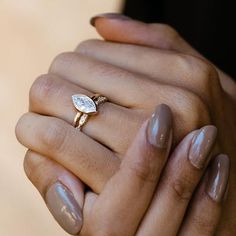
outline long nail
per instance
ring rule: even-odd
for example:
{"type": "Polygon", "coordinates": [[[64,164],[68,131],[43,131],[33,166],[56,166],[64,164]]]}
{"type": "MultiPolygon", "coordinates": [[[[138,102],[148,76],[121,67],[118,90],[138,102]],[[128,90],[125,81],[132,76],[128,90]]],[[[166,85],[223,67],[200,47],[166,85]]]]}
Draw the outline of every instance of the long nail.
{"type": "Polygon", "coordinates": [[[81,229],[82,225],[82,213],[81,209],[70,190],[60,182],[57,182],[52,185],[51,185],[47,191],[46,196],[46,203],[50,211],[54,217],[55,219],[61,226],[64,230],[73,235],[78,234],[81,229]]]}
{"type": "Polygon", "coordinates": [[[162,104],[157,107],[155,112],[152,116],[151,120],[149,122],[147,130],[147,137],[150,144],[156,147],[161,148],[168,148],[171,137],[172,129],[172,114],[170,108],[166,105],[162,104]]]}
{"type": "Polygon", "coordinates": [[[208,194],[213,200],[217,202],[221,202],[224,199],[227,189],[228,182],[229,176],[230,163],[229,159],[227,155],[219,154],[214,160],[210,168],[209,177],[207,186],[206,190],[208,194]]]}
{"type": "Polygon", "coordinates": [[[201,129],[200,130],[193,139],[192,145],[191,145],[189,153],[189,159],[193,166],[194,166],[199,169],[201,169],[205,167],[209,161],[210,159],[210,153],[212,150],[214,146],[216,140],[217,132],[217,128],[214,126],[206,126],[201,129]]]}
{"type": "Polygon", "coordinates": [[[126,16],[119,13],[102,13],[104,14],[99,14],[95,16],[90,19],[90,24],[93,26],[95,26],[96,20],[99,18],[106,18],[110,19],[123,20],[130,20],[131,18],[126,16]]]}

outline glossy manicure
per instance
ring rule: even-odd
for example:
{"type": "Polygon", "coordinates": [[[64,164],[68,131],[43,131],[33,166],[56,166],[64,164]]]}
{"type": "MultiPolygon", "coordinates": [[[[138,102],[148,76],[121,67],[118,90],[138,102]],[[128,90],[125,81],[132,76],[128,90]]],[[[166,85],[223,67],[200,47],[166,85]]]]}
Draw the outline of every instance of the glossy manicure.
{"type": "Polygon", "coordinates": [[[214,126],[206,126],[201,129],[200,130],[194,138],[189,152],[189,159],[192,164],[193,165],[197,168],[200,169],[204,168],[206,166],[210,159],[210,153],[212,150],[214,146],[216,140],[217,132],[217,128],[214,126]]]}
{"type": "Polygon", "coordinates": [[[100,14],[95,16],[91,18],[90,23],[93,26],[95,26],[95,23],[98,18],[106,18],[110,19],[125,20],[130,20],[131,18],[121,14],[117,13],[103,13],[105,14],[100,14]]]}
{"type": "Polygon", "coordinates": [[[149,143],[156,147],[161,148],[166,148],[169,146],[170,140],[172,133],[172,114],[170,108],[166,105],[162,104],[157,107],[155,112],[152,116],[151,120],[149,122],[147,130],[147,136],[149,143]]]}
{"type": "Polygon", "coordinates": [[[206,188],[208,194],[214,201],[219,202],[223,200],[224,199],[227,188],[229,176],[230,162],[228,156],[226,155],[221,154],[215,158],[210,168],[209,178],[207,186],[207,190],[206,188]]]}
{"type": "Polygon", "coordinates": [[[82,213],[81,209],[70,190],[60,182],[56,182],[56,183],[49,187],[49,188],[46,194],[46,203],[50,211],[56,220],[61,226],[61,227],[70,234],[76,235],[81,230],[82,224],[82,213]]]}

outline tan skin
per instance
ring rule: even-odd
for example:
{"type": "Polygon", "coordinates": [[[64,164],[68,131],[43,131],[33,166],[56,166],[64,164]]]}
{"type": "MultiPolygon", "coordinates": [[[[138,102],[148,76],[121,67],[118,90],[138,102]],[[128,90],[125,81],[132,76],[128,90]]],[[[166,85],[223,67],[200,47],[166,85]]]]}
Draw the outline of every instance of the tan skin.
{"type": "MultiPolygon", "coordinates": [[[[141,124],[148,118],[157,104],[164,103],[170,106],[174,116],[174,143],[176,144],[189,132],[206,124],[213,123],[219,128],[219,140],[215,155],[219,150],[234,158],[235,148],[235,85],[230,78],[220,72],[212,65],[204,60],[171,29],[161,25],[148,25],[138,22],[99,18],[96,22],[96,26],[100,34],[106,39],[118,42],[122,42],[123,44],[98,41],[88,41],[81,44],[74,53],[64,53],[57,57],[51,66],[48,74],[38,78],[32,87],[30,95],[30,111],[49,116],[57,117],[71,124],[75,113],[70,100],[71,95],[78,93],[90,95],[94,92],[103,94],[109,98],[111,102],[101,107],[99,116],[92,117],[83,130],[86,135],[75,133],[68,125],[55,118],[47,118],[31,113],[24,115],[17,126],[17,135],[19,139],[26,147],[45,156],[52,158],[78,176],[96,192],[100,193],[108,179],[114,174],[141,124]],[[66,149],[71,149],[67,156],[71,156],[69,161],[61,157],[58,148],[66,154],[66,149]],[[78,141],[82,144],[83,150],[73,148],[78,141]],[[93,139],[106,146],[109,150],[95,144],[93,139]],[[122,34],[125,27],[126,31],[132,30],[132,34],[122,34]],[[93,153],[85,147],[95,146],[93,153]],[[99,172],[100,167],[104,169],[105,164],[107,171],[99,172]],[[131,43],[140,45],[126,45],[124,43],[131,43]],[[93,162],[95,158],[96,152],[96,167],[93,162]],[[80,154],[80,160],[76,159],[80,154]],[[57,135],[63,133],[66,135],[57,135]]],[[[235,227],[235,171],[232,171],[229,195],[218,232],[223,235],[235,235],[235,227]]],[[[232,159],[232,170],[236,168],[234,159],[232,159]]]]}
{"type": "MultiPolygon", "coordinates": [[[[212,235],[216,232],[224,200],[227,195],[227,191],[222,201],[216,201],[210,197],[206,190],[209,179],[209,170],[204,168],[200,170],[191,165],[188,159],[188,153],[194,137],[200,131],[196,130],[186,136],[167,160],[170,149],[168,148],[157,148],[149,143],[146,132],[149,122],[144,122],[136,137],[124,157],[120,168],[117,172],[106,184],[100,195],[98,195],[90,191],[87,191],[84,198],[84,191],[77,177],[57,163],[39,154],[32,151],[27,152],[25,162],[25,170],[28,177],[45,199],[45,190],[53,183],[58,180],[71,190],[83,210],[83,227],[78,235],[95,236],[102,236],[119,235],[128,236],[135,235],[139,236],[146,235],[163,235],[170,236],[178,234],[182,236],[189,235],[194,236],[200,235],[208,236],[212,235]],[[178,188],[188,189],[188,196],[183,197],[176,191],[178,182],[178,188]],[[178,165],[182,168],[175,169],[178,165]],[[199,184],[200,178],[203,179],[199,184]]],[[[170,147],[171,141],[171,135],[168,146],[170,147]]]]}

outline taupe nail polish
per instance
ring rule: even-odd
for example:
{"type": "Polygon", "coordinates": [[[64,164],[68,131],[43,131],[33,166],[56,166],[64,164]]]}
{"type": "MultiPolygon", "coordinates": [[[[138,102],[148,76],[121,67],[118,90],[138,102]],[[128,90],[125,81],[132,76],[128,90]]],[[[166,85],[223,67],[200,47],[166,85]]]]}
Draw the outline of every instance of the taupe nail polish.
{"type": "Polygon", "coordinates": [[[214,160],[210,168],[209,177],[206,190],[208,194],[213,200],[217,202],[221,202],[224,199],[227,188],[229,176],[230,163],[229,159],[227,155],[219,154],[214,160]]]}
{"type": "Polygon", "coordinates": [[[50,211],[54,217],[56,221],[60,224],[63,229],[70,234],[74,235],[78,233],[81,229],[82,225],[82,213],[81,209],[70,190],[60,182],[56,182],[48,188],[46,195],[46,203],[50,211]]]}
{"type": "Polygon", "coordinates": [[[210,159],[210,153],[212,150],[214,146],[216,140],[217,132],[217,128],[214,126],[206,126],[199,130],[199,131],[193,139],[190,149],[189,154],[189,159],[193,166],[194,166],[199,169],[201,169],[205,167],[209,161],[210,159]]]}
{"type": "Polygon", "coordinates": [[[131,18],[126,16],[119,13],[105,13],[103,14],[99,14],[91,18],[90,23],[93,26],[95,26],[95,23],[98,18],[106,18],[110,19],[125,20],[130,20],[131,18]]]}
{"type": "Polygon", "coordinates": [[[156,147],[161,148],[166,148],[169,146],[169,142],[172,134],[172,114],[170,108],[166,105],[162,104],[157,107],[155,112],[149,122],[147,130],[147,136],[149,143],[156,147]]]}

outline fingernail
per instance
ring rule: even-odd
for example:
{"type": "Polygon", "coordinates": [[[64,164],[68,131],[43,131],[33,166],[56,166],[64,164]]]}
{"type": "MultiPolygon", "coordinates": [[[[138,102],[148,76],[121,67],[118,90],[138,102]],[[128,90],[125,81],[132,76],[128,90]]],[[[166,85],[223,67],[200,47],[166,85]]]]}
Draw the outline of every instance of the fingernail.
{"type": "Polygon", "coordinates": [[[46,196],[46,203],[50,211],[56,220],[66,232],[73,235],[78,234],[81,229],[82,225],[82,213],[81,209],[70,190],[60,182],[57,182],[52,185],[51,185],[47,191],[46,196]]]}
{"type": "Polygon", "coordinates": [[[227,189],[228,182],[229,176],[230,163],[229,159],[227,155],[219,154],[214,160],[210,168],[209,177],[207,186],[207,190],[206,188],[208,194],[214,201],[219,202],[223,200],[225,196],[227,189]]]}
{"type": "Polygon", "coordinates": [[[95,26],[96,20],[99,18],[117,19],[118,20],[130,20],[131,18],[126,16],[119,13],[105,13],[103,14],[99,14],[95,16],[90,19],[90,24],[93,26],[95,26]]]}
{"type": "Polygon", "coordinates": [[[189,153],[189,159],[192,165],[199,169],[201,169],[205,167],[209,161],[210,159],[210,153],[214,146],[216,140],[217,132],[217,128],[214,126],[206,126],[199,130],[199,131],[193,139],[192,145],[191,145],[189,153]]]}
{"type": "Polygon", "coordinates": [[[155,112],[149,122],[147,130],[147,137],[150,144],[156,147],[161,148],[166,148],[169,146],[169,142],[171,137],[172,127],[172,114],[170,108],[166,105],[162,104],[157,107],[155,112]]]}

